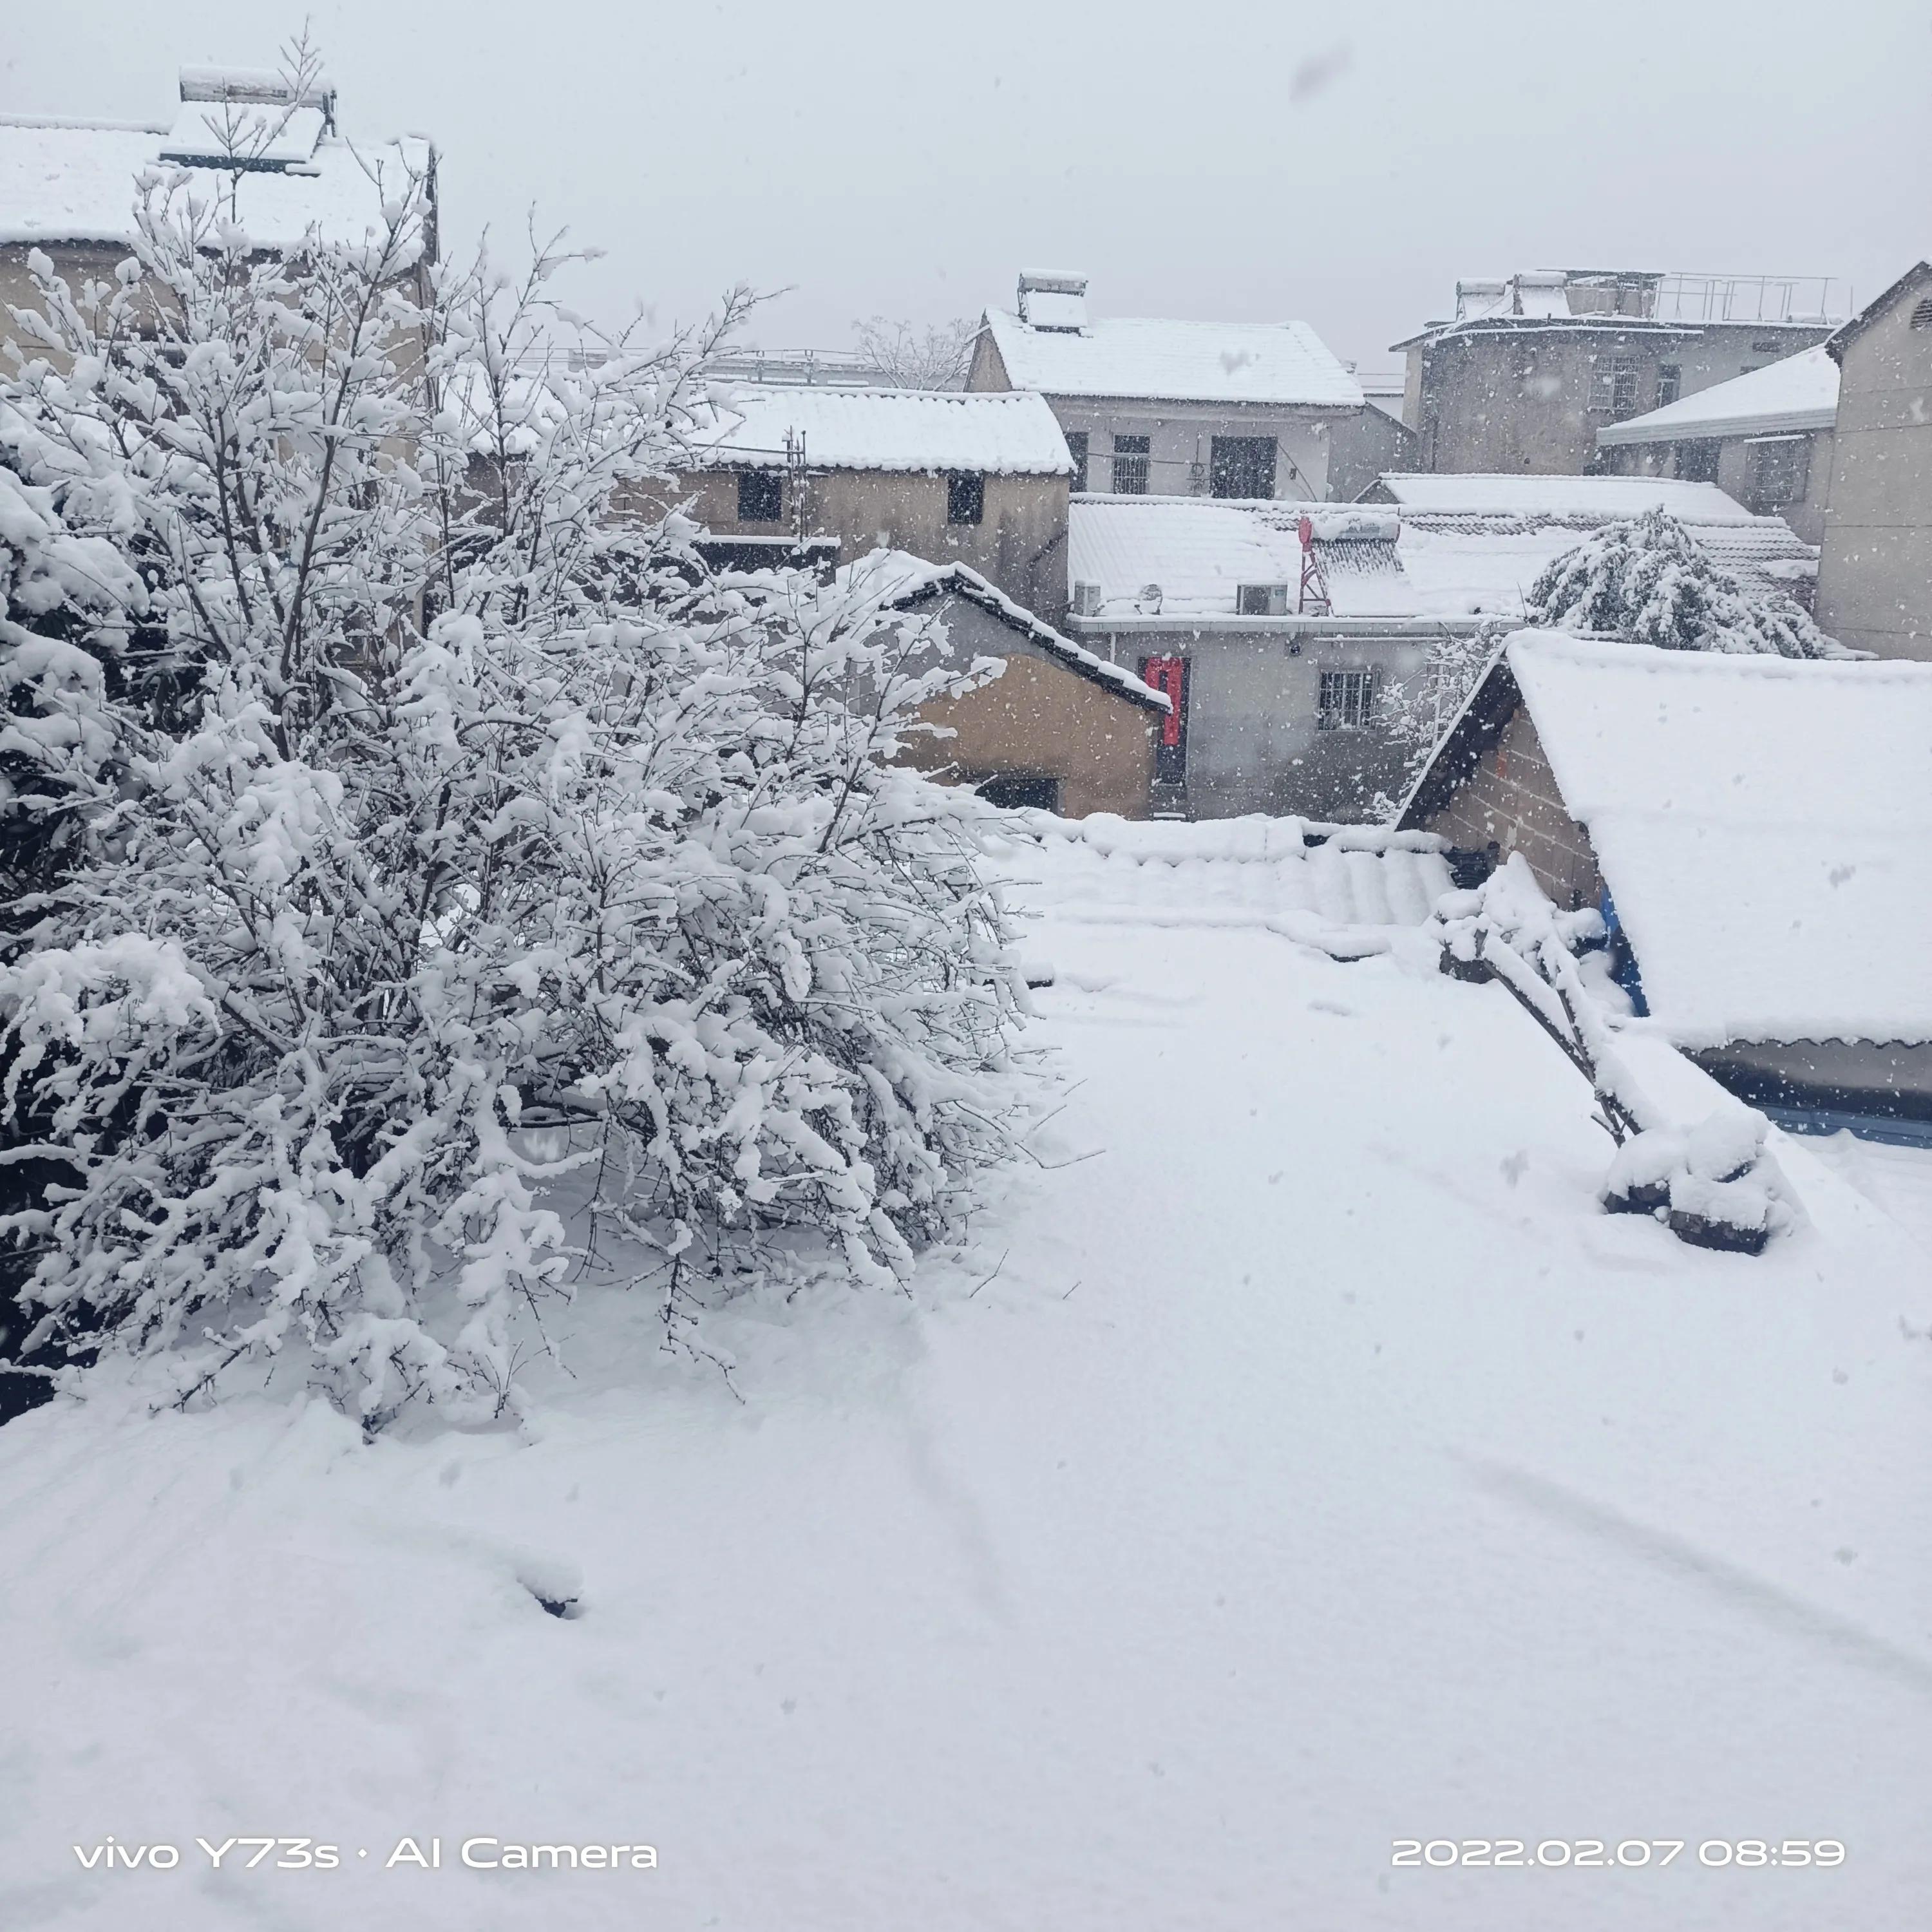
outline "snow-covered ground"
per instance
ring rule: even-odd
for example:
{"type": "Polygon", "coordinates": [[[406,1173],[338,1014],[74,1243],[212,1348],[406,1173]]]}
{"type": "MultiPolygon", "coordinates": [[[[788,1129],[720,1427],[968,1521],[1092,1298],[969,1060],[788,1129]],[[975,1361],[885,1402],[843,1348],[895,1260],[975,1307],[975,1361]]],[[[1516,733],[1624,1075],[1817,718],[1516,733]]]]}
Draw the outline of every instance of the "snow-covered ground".
{"type": "Polygon", "coordinates": [[[1414,854],[1277,854],[1153,827],[1114,850],[1060,839],[1012,859],[1054,984],[1035,996],[1070,1090],[964,1248],[931,1258],[914,1294],[746,1304],[720,1326],[736,1383],[660,1360],[642,1298],[590,1293],[574,1315],[576,1383],[548,1393],[529,1429],[377,1442],[295,1394],[158,1421],[107,1392],[0,1430],[0,1924],[162,1931],[717,1927],[754,1932],[1432,1928],[1472,1932],[1922,1927],[1932,1896],[1932,1557],[1927,1553],[1932,1305],[1924,1156],[1778,1142],[1810,1222],[1756,1259],[1701,1252],[1593,1203],[1610,1151],[1574,1074],[1500,989],[1442,979],[1414,940],[1347,964],[1300,942],[1353,919],[1414,916],[1414,854]],[[1666,1869],[1395,1869],[1395,1840],[1687,1840],[1666,1869]],[[465,1871],[461,1840],[652,1844],[656,1870],[465,1871]],[[298,1834],[342,1848],[337,1870],[209,1870],[195,1839],[298,1834]],[[1841,1839],[1838,1869],[1703,1869],[1701,1840],[1841,1839]],[[182,1847],[177,1870],[80,1869],[107,1835],[182,1847]],[[383,1868],[402,1838],[441,1840],[440,1868],[383,1868]],[[531,1594],[578,1587],[581,1616],[548,1616],[531,1594]]]}

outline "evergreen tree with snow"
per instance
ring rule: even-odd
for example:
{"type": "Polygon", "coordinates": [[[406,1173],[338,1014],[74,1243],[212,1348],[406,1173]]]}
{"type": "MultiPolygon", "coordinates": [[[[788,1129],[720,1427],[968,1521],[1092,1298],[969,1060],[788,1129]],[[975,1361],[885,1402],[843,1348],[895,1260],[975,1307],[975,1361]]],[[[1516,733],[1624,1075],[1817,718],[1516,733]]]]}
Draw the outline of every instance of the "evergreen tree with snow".
{"type": "Polygon", "coordinates": [[[34,353],[0,391],[0,433],[53,563],[16,566],[8,604],[83,554],[95,581],[64,583],[74,640],[11,620],[0,639],[16,830],[63,844],[0,939],[0,1040],[10,1157],[58,1162],[64,1184],[0,1222],[30,1270],[35,1345],[168,1354],[183,1402],[236,1384],[321,1386],[374,1430],[415,1402],[487,1416],[520,1402],[518,1367],[548,1346],[544,1318],[619,1240],[676,1342],[702,1352],[702,1311],[740,1281],[818,1269],[890,1286],[970,1202],[979,1171],[1010,1151],[1018,1003],[1000,904],[975,863],[987,808],[892,763],[922,704],[962,684],[922,621],[794,576],[707,577],[667,495],[682,428],[707,406],[696,372],[736,317],[655,354],[624,338],[557,350],[550,254],[524,278],[424,262],[422,183],[386,181],[383,232],[270,257],[178,177],[145,185],[134,252],[109,284],[70,289],[38,257],[34,353]],[[137,625],[152,661],[127,675],[137,625]]]}
{"type": "Polygon", "coordinates": [[[1532,590],[1527,615],[1532,625],[1617,638],[1665,649],[1814,658],[1841,655],[1841,650],[1789,596],[1754,590],[1715,562],[1679,521],[1657,507],[1636,518],[1606,526],[1546,566],[1532,590]]]}

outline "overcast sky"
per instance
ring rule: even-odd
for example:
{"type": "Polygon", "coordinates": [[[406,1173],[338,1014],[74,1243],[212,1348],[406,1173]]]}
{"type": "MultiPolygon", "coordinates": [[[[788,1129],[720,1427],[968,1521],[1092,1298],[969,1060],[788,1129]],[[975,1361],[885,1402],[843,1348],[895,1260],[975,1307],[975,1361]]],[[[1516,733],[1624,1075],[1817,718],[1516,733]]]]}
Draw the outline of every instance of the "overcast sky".
{"type": "MultiPolygon", "coordinates": [[[[1008,304],[1021,266],[1086,272],[1095,313],[1310,321],[1338,353],[1371,370],[1395,364],[1387,346],[1447,308],[1456,279],[1528,267],[1596,266],[1838,276],[1866,300],[1932,248],[1931,4],[1903,0],[1399,0],[1290,8],[1276,0],[980,1],[945,11],[880,0],[744,0],[682,5],[598,0],[317,0],[310,12],[351,134],[426,132],[440,147],[446,236],[459,245],[484,224],[516,242],[529,209],[608,254],[573,274],[568,298],[600,316],[644,304],[662,322],[701,315],[733,282],[788,290],[758,317],[752,337],[764,346],[850,346],[853,320],[874,314],[932,321],[1008,304]]],[[[265,65],[303,15],[256,0],[76,0],[11,8],[0,48],[0,111],[167,120],[179,62],[265,65]]]]}

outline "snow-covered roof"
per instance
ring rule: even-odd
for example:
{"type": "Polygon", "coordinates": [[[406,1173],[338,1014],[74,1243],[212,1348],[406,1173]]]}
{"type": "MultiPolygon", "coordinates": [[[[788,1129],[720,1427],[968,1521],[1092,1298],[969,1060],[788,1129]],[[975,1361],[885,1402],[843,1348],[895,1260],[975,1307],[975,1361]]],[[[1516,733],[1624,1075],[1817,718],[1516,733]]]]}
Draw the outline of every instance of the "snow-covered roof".
{"type": "Polygon", "coordinates": [[[1639,963],[1650,1012],[1669,1035],[1688,1046],[1772,1040],[1932,1040],[1932,663],[1820,662],[1690,652],[1525,632],[1510,640],[1504,655],[1569,812],[1587,830],[1639,963]]]}
{"type": "MultiPolygon", "coordinates": [[[[138,178],[152,170],[168,174],[183,164],[161,160],[173,136],[190,146],[208,145],[202,117],[221,109],[184,103],[174,127],[19,118],[0,118],[0,244],[130,243],[138,178]]],[[[427,172],[433,157],[430,142],[416,137],[364,146],[320,132],[320,116],[304,107],[292,118],[274,156],[292,165],[250,169],[238,176],[238,204],[242,226],[258,247],[274,250],[292,248],[313,228],[331,241],[355,241],[383,226],[382,207],[411,175],[427,172]],[[298,122],[308,149],[302,155],[281,152],[298,122]]],[[[226,192],[233,176],[198,166],[185,168],[196,186],[226,192]]]]}
{"type": "Polygon", "coordinates": [[[694,430],[692,440],[716,466],[748,468],[783,466],[787,459],[787,435],[804,438],[809,467],[910,472],[974,472],[997,474],[1070,474],[1072,466],[1064,434],[1042,396],[1027,392],[970,393],[772,384],[746,385],[722,392],[715,426],[694,430]]]}
{"type": "Polygon", "coordinates": [[[1094,681],[1107,686],[1146,709],[1166,712],[1172,709],[1168,696],[1152,688],[1133,672],[1111,663],[1054,629],[1000,591],[982,575],[961,562],[935,563],[904,551],[880,550],[841,567],[834,574],[834,588],[841,593],[860,592],[888,608],[903,608],[927,597],[952,592],[992,613],[1048,653],[1094,681]]]}
{"type": "Polygon", "coordinates": [[[1598,442],[1602,446],[1804,432],[1832,428],[1835,420],[1839,390],[1839,368],[1825,345],[1820,344],[1696,392],[1659,409],[1606,426],[1598,432],[1598,442]]]}
{"type": "Polygon", "coordinates": [[[989,310],[985,320],[1013,386],[1060,396],[1345,408],[1360,407],[1363,395],[1354,378],[1304,322],[1243,324],[1116,317],[1091,321],[1078,330],[1036,328],[1004,310],[989,310]]]}
{"type": "MultiPolygon", "coordinates": [[[[1484,617],[1521,618],[1530,590],[1545,567],[1616,516],[1610,512],[1558,516],[1502,512],[1435,513],[1370,506],[1095,495],[1075,496],[1070,508],[1069,586],[1098,585],[1100,602],[1082,610],[1084,621],[1126,625],[1154,614],[1145,587],[1159,585],[1160,619],[1236,616],[1242,586],[1284,586],[1287,614],[1295,614],[1303,562],[1298,524],[1306,514],[1330,592],[1331,616],[1472,625],[1484,617]]],[[[1785,588],[1815,572],[1816,550],[1800,542],[1780,519],[1724,512],[1715,523],[1685,519],[1695,539],[1720,562],[1756,588],[1785,588]]]]}
{"type": "Polygon", "coordinates": [[[1364,494],[1364,500],[1390,501],[1418,511],[1597,517],[1634,517],[1654,506],[1683,520],[1701,524],[1753,521],[1753,514],[1713,484],[1640,476],[1533,476],[1488,473],[1444,474],[1390,472],[1382,476],[1364,494]]]}

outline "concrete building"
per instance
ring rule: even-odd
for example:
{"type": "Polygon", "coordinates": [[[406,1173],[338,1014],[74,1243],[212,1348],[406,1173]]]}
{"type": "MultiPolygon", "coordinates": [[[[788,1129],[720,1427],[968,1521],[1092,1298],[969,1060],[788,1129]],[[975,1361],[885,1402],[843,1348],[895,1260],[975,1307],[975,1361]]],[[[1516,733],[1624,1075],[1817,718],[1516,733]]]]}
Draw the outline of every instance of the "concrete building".
{"type": "Polygon", "coordinates": [[[1473,693],[1403,806],[1398,826],[1442,836],[1462,878],[1519,854],[1556,904],[1603,908],[1636,1012],[1730,1090],[1791,1127],[1932,1144],[1932,976],[1924,970],[1925,908],[1932,902],[1932,666],[1683,652],[1526,631],[1512,638],[1473,693]]]}
{"type": "Polygon", "coordinates": [[[1817,608],[1820,623],[1842,643],[1888,656],[1932,658],[1932,263],[1922,261],[1836,334],[1827,346],[1840,373],[1831,497],[1822,542],[1817,608]]]}
{"type": "Polygon", "coordinates": [[[1595,463],[1599,430],[1794,354],[1822,340],[1833,330],[1831,284],[1766,278],[1690,277],[1640,272],[1568,270],[1522,272],[1502,280],[1458,283],[1454,314],[1392,346],[1408,358],[1402,418],[1420,436],[1418,468],[1429,471],[1582,474],[1595,463]]]}
{"type": "Polygon", "coordinates": [[[1663,503],[1724,566],[1760,588],[1786,587],[1814,568],[1815,554],[1778,518],[1754,517],[1712,486],[1640,478],[1394,476],[1382,479],[1378,507],[1084,496],[1072,500],[1069,546],[1072,602],[1065,626],[1073,638],[1168,692],[1177,709],[1156,768],[1156,802],[1203,818],[1288,812],[1326,820],[1358,820],[1403,782],[1407,751],[1388,728],[1389,688],[1417,675],[1434,640],[1472,634],[1486,622],[1520,620],[1529,592],[1545,567],[1605,524],[1663,503]]]}
{"type": "Polygon", "coordinates": [[[1821,543],[1832,485],[1840,372],[1827,344],[1822,344],[1598,431],[1600,467],[1611,474],[1660,476],[1714,483],[1755,513],[1780,515],[1808,543],[1821,543]]]}
{"type": "Polygon", "coordinates": [[[998,675],[960,695],[934,700],[921,709],[920,720],[943,734],[912,740],[902,761],[946,781],[968,784],[998,805],[1043,809],[1076,818],[1100,811],[1136,819],[1147,814],[1159,738],[1169,718],[1168,700],[1131,673],[1111,664],[1016,604],[977,573],[959,563],[937,566],[896,553],[879,553],[841,571],[842,587],[878,590],[884,607],[934,619],[956,663],[994,658],[1004,666],[998,675]]]}
{"type": "Polygon", "coordinates": [[[808,553],[834,566],[883,548],[968,566],[1050,626],[1065,609],[1066,509],[1072,462],[1052,410],[1034,394],[976,394],[842,386],[742,385],[690,439],[698,458],[676,485],[720,556],[742,563],[765,550],[775,558],[808,553]]]}
{"type": "Polygon", "coordinates": [[[1021,277],[1016,310],[987,310],[974,351],[967,388],[976,393],[1030,390],[1044,397],[1064,432],[1074,461],[1074,493],[1317,500],[1328,496],[1332,431],[1362,412],[1363,394],[1347,370],[1304,322],[1258,325],[1090,316],[1084,277],[1029,274],[1021,277]]]}
{"type": "Polygon", "coordinates": [[[9,308],[37,305],[28,260],[39,250],[76,291],[88,280],[110,280],[132,244],[138,178],[148,172],[187,170],[195,196],[230,207],[256,246],[268,253],[289,249],[314,230],[330,241],[357,239],[383,225],[383,202],[413,178],[426,183],[429,208],[418,259],[433,262],[438,250],[436,150],[422,138],[351,143],[338,130],[337,91],[320,79],[298,89],[280,74],[191,67],[180,72],[178,106],[172,122],[140,124],[21,117],[0,118],[0,341],[10,338],[9,308]]]}

